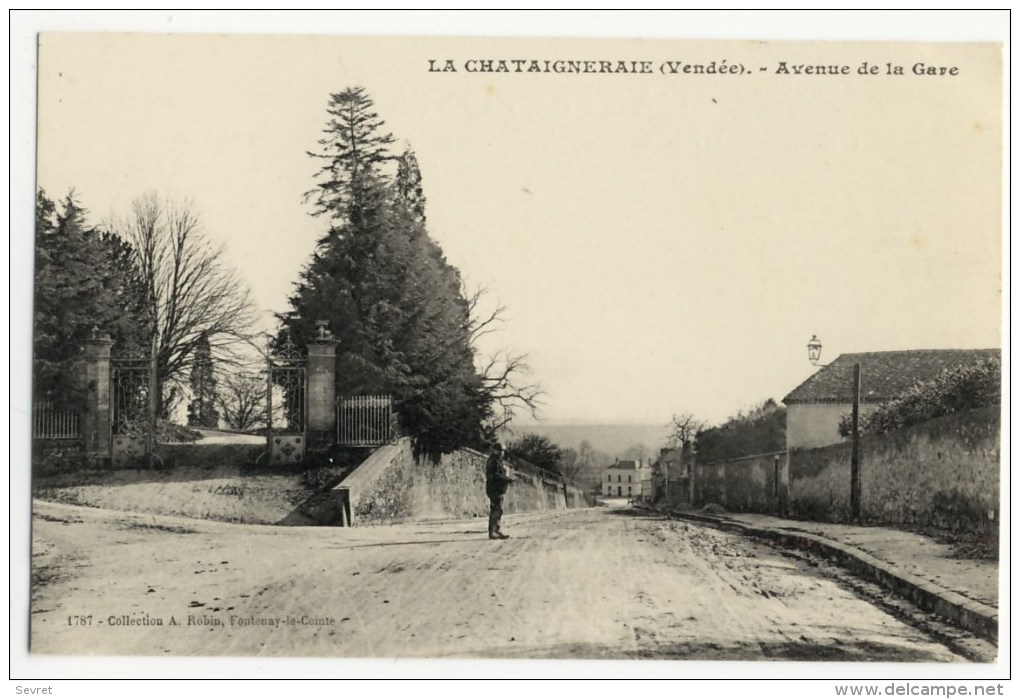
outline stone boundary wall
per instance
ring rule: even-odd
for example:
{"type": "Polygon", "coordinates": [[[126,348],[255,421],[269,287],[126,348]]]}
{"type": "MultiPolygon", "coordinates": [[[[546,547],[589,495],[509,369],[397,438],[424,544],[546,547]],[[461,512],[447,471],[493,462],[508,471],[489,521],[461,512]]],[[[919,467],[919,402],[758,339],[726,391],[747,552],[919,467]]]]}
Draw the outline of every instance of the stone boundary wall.
{"type": "Polygon", "coordinates": [[[732,511],[775,514],[785,510],[788,487],[787,452],[772,452],[705,464],[694,464],[694,494],[693,503],[697,508],[712,502],[732,511]]]}
{"type": "MultiPolygon", "coordinates": [[[[484,485],[484,469],[487,455],[470,449],[462,449],[444,456],[438,464],[414,459],[409,440],[403,439],[396,444],[383,449],[389,449],[387,463],[379,464],[370,482],[362,483],[351,495],[352,518],[355,525],[406,520],[419,520],[488,515],[489,504],[484,485]]],[[[587,506],[583,492],[578,488],[516,470],[510,467],[510,476],[514,479],[504,500],[504,512],[509,513],[559,509],[587,506]]]]}
{"type": "MultiPolygon", "coordinates": [[[[861,518],[872,523],[932,526],[944,529],[982,533],[997,531],[1000,512],[999,484],[1000,462],[1000,407],[994,406],[945,416],[889,434],[863,437],[861,441],[861,518]]],[[[791,515],[826,521],[845,521],[849,518],[850,448],[848,442],[815,449],[792,451],[790,457],[790,495],[791,515]]]]}

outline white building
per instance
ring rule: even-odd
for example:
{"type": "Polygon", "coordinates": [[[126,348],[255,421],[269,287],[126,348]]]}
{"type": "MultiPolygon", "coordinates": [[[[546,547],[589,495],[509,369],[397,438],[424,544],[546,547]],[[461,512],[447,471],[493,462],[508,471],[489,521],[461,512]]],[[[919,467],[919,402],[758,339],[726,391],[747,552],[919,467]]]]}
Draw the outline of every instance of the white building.
{"type": "Polygon", "coordinates": [[[607,467],[605,476],[602,483],[602,494],[607,497],[621,497],[632,498],[651,493],[646,492],[649,488],[651,473],[650,465],[645,463],[641,460],[623,460],[615,463],[607,467]]]}

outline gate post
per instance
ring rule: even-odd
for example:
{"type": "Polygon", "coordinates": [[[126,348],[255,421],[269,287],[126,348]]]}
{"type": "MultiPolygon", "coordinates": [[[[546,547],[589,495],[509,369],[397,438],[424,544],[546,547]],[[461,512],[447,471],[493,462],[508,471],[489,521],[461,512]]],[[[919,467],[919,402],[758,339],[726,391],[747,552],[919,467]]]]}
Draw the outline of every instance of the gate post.
{"type": "Polygon", "coordinates": [[[307,424],[309,448],[325,448],[336,442],[336,419],[337,415],[335,378],[336,374],[336,349],[339,343],[327,328],[327,321],[321,320],[315,322],[318,328],[317,337],[308,343],[307,366],[307,389],[308,403],[307,424]]]}
{"type": "Polygon", "coordinates": [[[86,403],[81,420],[86,455],[105,459],[111,456],[111,370],[110,362],[112,341],[108,334],[99,335],[98,329],[94,328],[91,337],[85,341],[85,378],[87,393],[86,403]]]}

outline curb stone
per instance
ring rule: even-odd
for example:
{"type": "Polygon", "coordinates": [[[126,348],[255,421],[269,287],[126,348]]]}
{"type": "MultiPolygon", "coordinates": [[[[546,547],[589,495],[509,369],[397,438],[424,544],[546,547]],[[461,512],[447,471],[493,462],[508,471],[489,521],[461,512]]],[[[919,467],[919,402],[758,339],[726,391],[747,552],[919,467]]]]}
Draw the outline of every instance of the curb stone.
{"type": "Polygon", "coordinates": [[[998,610],[910,574],[892,570],[889,565],[858,549],[820,536],[772,527],[761,527],[715,516],[678,512],[671,512],[673,517],[710,525],[724,530],[770,540],[787,547],[804,549],[823,555],[864,578],[877,583],[913,602],[926,611],[936,613],[972,633],[996,644],[998,640],[998,610]]]}

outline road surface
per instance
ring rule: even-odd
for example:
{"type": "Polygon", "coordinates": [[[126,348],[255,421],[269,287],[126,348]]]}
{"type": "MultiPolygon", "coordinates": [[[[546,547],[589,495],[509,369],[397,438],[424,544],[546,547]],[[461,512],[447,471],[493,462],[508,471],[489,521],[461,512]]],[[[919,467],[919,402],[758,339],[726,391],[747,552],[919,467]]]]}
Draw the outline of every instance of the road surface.
{"type": "Polygon", "coordinates": [[[35,501],[31,647],[34,653],[91,654],[396,657],[767,659],[944,662],[964,660],[938,642],[860,598],[805,562],[739,536],[686,523],[641,516],[623,508],[600,508],[507,516],[503,522],[511,540],[489,541],[483,518],[348,529],[252,526],[124,513],[35,501]]]}

